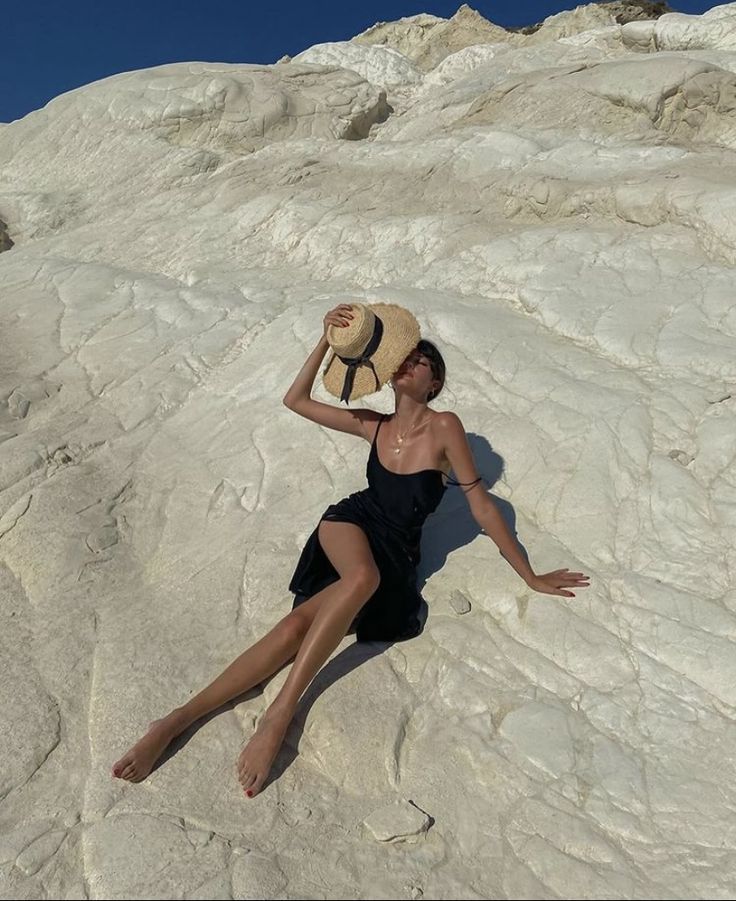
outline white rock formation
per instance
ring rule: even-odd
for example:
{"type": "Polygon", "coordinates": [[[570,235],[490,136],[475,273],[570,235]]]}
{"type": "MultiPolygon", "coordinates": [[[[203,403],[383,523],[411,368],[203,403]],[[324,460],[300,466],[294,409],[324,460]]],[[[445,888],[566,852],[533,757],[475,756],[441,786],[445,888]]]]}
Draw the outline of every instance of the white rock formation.
{"type": "Polygon", "coordinates": [[[671,12],[653,20],[627,22],[622,27],[622,33],[625,43],[639,49],[656,50],[675,50],[679,51],[703,49],[727,51],[736,50],[736,10],[733,3],[713,7],[700,16],[671,12]]]}
{"type": "Polygon", "coordinates": [[[378,84],[386,88],[422,82],[423,74],[404,54],[390,47],[378,45],[365,45],[345,41],[317,44],[291,58],[292,63],[311,63],[353,70],[368,82],[378,84]]]}
{"type": "Polygon", "coordinates": [[[396,49],[413,61],[423,71],[430,71],[447,55],[468,46],[495,42],[505,40],[513,43],[523,43],[524,38],[490,22],[466,4],[462,4],[454,15],[448,20],[433,15],[421,14],[402,18],[393,22],[380,22],[354,37],[352,41],[358,44],[382,45],[396,49]]]}
{"type": "MultiPolygon", "coordinates": [[[[319,45],[271,66],[191,62],[120,74],[70,92],[0,130],[0,457],[0,880],[3,898],[241,898],[730,897],[736,877],[736,556],[733,539],[736,522],[736,4],[632,22],[612,5],[578,7],[528,33],[505,31],[464,6],[449,20],[419,15],[375,26],[351,41],[319,45]],[[448,363],[448,383],[432,406],[461,416],[478,466],[539,574],[562,567],[591,574],[591,585],[570,599],[531,592],[473,521],[464,498],[452,488],[424,529],[421,578],[430,613],[422,636],[389,648],[356,646],[349,636],[309,689],[265,790],[247,802],[235,778],[236,755],[287,673],[190,733],[165,763],[138,786],[110,778],[110,766],[152,720],[189,697],[291,609],[288,581],[302,546],[326,505],[365,485],[366,444],[293,415],[280,400],[320,336],[325,311],[348,298],[397,302],[411,308],[448,363]]],[[[361,405],[391,410],[389,388],[361,405]]],[[[314,396],[335,403],[317,380],[314,396]]]]}

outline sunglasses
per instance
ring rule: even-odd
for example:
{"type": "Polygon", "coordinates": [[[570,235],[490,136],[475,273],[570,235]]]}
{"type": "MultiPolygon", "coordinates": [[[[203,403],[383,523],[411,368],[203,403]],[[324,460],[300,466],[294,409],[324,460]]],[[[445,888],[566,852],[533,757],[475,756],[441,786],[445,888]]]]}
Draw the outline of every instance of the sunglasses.
{"type": "Polygon", "coordinates": [[[420,363],[430,365],[429,361],[424,357],[420,355],[413,355],[408,358],[404,363],[413,367],[420,363]]]}

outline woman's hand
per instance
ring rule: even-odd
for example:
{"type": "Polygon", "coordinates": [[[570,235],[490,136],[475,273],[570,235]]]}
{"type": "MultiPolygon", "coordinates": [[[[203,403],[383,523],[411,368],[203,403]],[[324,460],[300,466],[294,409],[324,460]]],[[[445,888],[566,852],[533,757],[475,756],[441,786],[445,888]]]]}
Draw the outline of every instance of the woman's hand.
{"type": "Polygon", "coordinates": [[[569,571],[568,567],[543,574],[535,576],[526,583],[534,590],[543,593],[571,597],[575,597],[574,593],[565,589],[571,587],[587,587],[590,579],[582,573],[569,571]]]}
{"type": "Polygon", "coordinates": [[[333,325],[340,327],[349,326],[349,321],[353,316],[351,305],[347,304],[340,304],[331,310],[325,315],[323,320],[324,326],[324,330],[323,335],[326,337],[328,326],[333,325]]]}

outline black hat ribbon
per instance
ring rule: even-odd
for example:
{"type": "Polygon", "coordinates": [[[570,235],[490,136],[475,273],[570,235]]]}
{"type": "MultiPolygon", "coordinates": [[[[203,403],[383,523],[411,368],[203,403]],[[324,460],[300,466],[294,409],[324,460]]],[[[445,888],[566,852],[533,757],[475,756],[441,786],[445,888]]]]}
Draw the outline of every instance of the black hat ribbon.
{"type": "Polygon", "coordinates": [[[383,332],[383,324],[381,319],[374,313],[374,328],[372,336],[366,345],[361,356],[350,358],[337,355],[347,367],[340,397],[340,401],[348,402],[353,386],[355,376],[358,366],[366,366],[372,370],[376,384],[376,391],[380,390],[380,383],[373,364],[370,358],[379,346],[383,332]]]}

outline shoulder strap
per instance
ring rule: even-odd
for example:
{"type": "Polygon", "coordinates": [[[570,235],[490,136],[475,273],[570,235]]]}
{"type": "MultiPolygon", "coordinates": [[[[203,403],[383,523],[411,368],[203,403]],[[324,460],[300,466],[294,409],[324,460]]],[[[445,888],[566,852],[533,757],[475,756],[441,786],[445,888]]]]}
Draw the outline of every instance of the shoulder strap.
{"type": "Polygon", "coordinates": [[[382,422],[383,422],[385,414],[381,413],[380,416],[374,435],[373,441],[372,444],[375,444],[378,432],[380,428],[382,422]]]}

